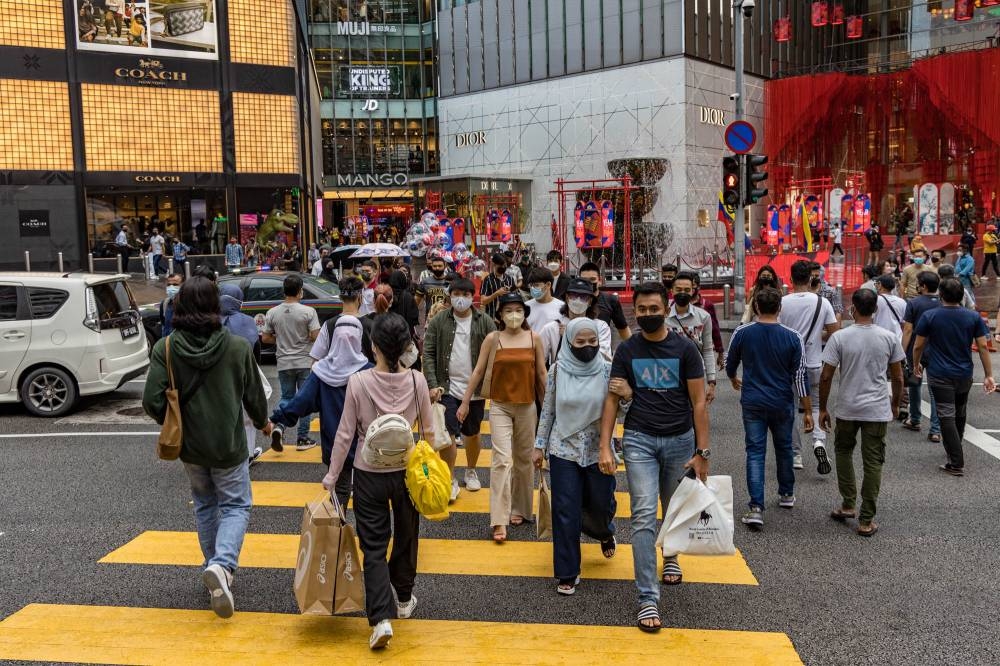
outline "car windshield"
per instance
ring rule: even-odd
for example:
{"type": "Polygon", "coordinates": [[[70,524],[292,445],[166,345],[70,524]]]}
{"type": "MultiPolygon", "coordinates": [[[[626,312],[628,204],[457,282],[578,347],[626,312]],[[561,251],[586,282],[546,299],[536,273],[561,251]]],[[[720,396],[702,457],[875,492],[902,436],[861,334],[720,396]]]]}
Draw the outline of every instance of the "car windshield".
{"type": "Polygon", "coordinates": [[[339,286],[334,282],[321,277],[312,277],[306,279],[306,283],[332,296],[339,296],[339,286]]]}

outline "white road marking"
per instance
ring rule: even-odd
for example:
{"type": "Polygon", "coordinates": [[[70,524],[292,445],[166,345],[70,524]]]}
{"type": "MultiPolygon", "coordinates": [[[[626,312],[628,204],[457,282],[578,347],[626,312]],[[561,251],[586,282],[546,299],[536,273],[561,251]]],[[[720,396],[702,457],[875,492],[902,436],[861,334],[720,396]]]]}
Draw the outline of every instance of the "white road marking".
{"type": "MultiPolygon", "coordinates": [[[[964,440],[972,444],[994,458],[1000,460],[1000,440],[987,434],[991,432],[999,432],[995,430],[981,430],[972,426],[967,424],[965,428],[964,436],[964,440]]],[[[931,407],[929,403],[922,401],[921,406],[924,414],[930,414],[931,407]]]]}
{"type": "Polygon", "coordinates": [[[68,437],[95,437],[118,436],[150,436],[159,435],[160,431],[130,431],[108,432],[56,432],[34,433],[6,434],[0,434],[0,439],[31,438],[68,437]]]}
{"type": "Polygon", "coordinates": [[[981,432],[993,434],[998,433],[1000,433],[1000,429],[982,429],[981,432]]]}

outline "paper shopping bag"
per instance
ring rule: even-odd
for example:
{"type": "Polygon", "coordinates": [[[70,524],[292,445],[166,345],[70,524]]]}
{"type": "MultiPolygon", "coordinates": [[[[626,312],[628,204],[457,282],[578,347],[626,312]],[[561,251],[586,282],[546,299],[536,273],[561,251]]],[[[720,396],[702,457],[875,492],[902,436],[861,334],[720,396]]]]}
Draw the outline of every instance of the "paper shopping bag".
{"type": "Polygon", "coordinates": [[[706,484],[697,479],[685,477],[672,496],[664,515],[663,523],[656,542],[662,549],[665,557],[682,553],[692,555],[729,555],[735,552],[733,540],[734,528],[732,480],[730,476],[709,476],[706,484]]]}
{"type": "Polygon", "coordinates": [[[540,475],[538,510],[537,511],[536,534],[539,539],[552,537],[552,526],[551,497],[549,488],[547,484],[545,473],[543,471],[540,475]]]}
{"type": "Polygon", "coordinates": [[[332,565],[337,562],[342,540],[342,520],[335,506],[328,495],[322,499],[308,503],[305,507],[294,580],[294,592],[301,614],[331,615],[334,609],[335,577],[332,565]]]}
{"type": "Polygon", "coordinates": [[[343,614],[365,610],[365,595],[361,565],[355,532],[352,526],[344,521],[340,531],[340,539],[336,570],[334,597],[333,614],[343,614]]]}
{"type": "Polygon", "coordinates": [[[447,429],[446,418],[446,408],[440,401],[433,404],[434,420],[434,439],[432,443],[432,447],[434,451],[439,451],[451,445],[452,441],[449,433],[447,429]]]}

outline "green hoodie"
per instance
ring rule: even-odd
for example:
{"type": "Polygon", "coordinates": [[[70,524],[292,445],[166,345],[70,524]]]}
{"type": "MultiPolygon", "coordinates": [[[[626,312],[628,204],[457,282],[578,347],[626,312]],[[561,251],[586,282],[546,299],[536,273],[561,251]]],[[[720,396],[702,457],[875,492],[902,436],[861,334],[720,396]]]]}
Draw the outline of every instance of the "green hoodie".
{"type": "MultiPolygon", "coordinates": [[[[267,402],[258,370],[249,345],[245,340],[231,335],[223,328],[206,337],[176,330],[169,336],[175,385],[180,394],[183,438],[180,460],[205,467],[229,469],[249,460],[241,409],[241,405],[258,430],[267,424],[267,402]]],[[[157,423],[162,424],[166,409],[165,390],[169,387],[165,356],[165,338],[154,344],[143,399],[143,408],[157,423]]]]}

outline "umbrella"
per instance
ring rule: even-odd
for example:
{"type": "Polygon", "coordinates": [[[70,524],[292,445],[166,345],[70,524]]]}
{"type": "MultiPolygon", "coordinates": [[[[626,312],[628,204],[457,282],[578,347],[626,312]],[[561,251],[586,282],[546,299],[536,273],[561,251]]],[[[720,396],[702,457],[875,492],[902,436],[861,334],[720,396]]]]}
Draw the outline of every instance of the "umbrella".
{"type": "Polygon", "coordinates": [[[358,245],[348,245],[335,248],[328,253],[328,259],[332,260],[336,265],[350,258],[354,252],[364,246],[358,245]]]}
{"type": "Polygon", "coordinates": [[[409,257],[409,252],[396,245],[388,243],[371,243],[362,246],[350,256],[353,259],[363,259],[381,257],[409,257]]]}

